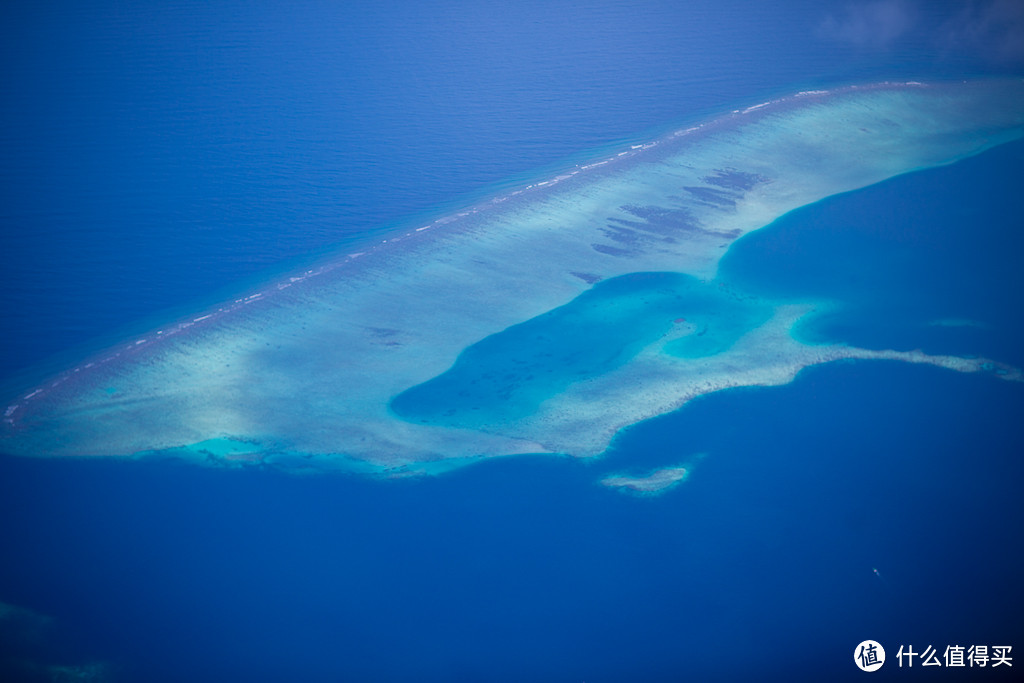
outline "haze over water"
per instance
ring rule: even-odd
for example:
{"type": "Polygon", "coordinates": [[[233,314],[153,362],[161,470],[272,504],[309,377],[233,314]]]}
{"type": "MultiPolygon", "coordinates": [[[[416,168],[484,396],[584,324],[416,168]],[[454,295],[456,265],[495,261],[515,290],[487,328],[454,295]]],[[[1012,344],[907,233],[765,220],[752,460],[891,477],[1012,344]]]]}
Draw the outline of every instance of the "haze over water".
{"type": "MultiPolygon", "coordinates": [[[[1020,643],[1021,443],[1022,385],[985,374],[879,361],[845,361],[807,369],[787,386],[728,390],[701,397],[677,412],[629,428],[595,461],[529,455],[483,463],[438,476],[404,481],[204,468],[173,462],[0,458],[0,602],[18,607],[0,612],[0,670],[14,680],[53,680],[60,665],[107,680],[541,680],[818,679],[862,675],[850,662],[853,646],[868,637],[896,647],[1020,643]],[[599,480],[684,465],[688,477],[656,498],[622,494],[599,480]]],[[[676,128],[799,90],[886,79],[921,80],[1019,73],[1019,14],[1002,2],[965,7],[905,3],[670,6],[523,4],[499,12],[452,2],[431,8],[400,2],[356,11],[309,3],[281,9],[177,4],[160,8],[50,7],[6,10],[4,140],[3,379],[19,390],[107,345],[226,299],[277,273],[299,269],[312,255],[390,235],[388,223],[531,183],[676,128]],[[993,34],[971,39],[970,26],[994,26],[993,34]]],[[[670,273],[601,282],[583,297],[617,290],[622,324],[606,331],[609,315],[596,315],[578,363],[585,370],[616,360],[600,353],[618,330],[646,325],[628,306],[636,292],[665,295],[666,318],[701,326],[699,305],[739,292],[753,321],[761,299],[832,302],[799,329],[803,339],[877,349],[988,357],[1020,368],[1019,282],[1021,143],[1012,143],[944,168],[928,169],[805,207],[734,243],[717,274],[727,293],[670,273]],[[677,315],[675,293],[694,297],[677,315]]]]}

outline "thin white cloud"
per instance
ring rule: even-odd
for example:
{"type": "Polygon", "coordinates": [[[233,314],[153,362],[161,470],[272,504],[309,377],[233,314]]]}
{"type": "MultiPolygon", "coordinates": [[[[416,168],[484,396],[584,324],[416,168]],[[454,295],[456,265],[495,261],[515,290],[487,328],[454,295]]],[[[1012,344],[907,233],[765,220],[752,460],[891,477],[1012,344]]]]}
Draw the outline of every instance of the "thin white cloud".
{"type": "Polygon", "coordinates": [[[828,16],[819,27],[819,34],[824,38],[860,47],[873,48],[887,48],[913,28],[916,20],[916,11],[911,4],[902,0],[873,0],[868,2],[854,3],[847,5],[841,14],[828,16]]]}
{"type": "Polygon", "coordinates": [[[926,50],[940,60],[947,58],[959,59],[966,58],[992,65],[1016,67],[1024,65],[1024,0],[964,0],[960,2],[934,2],[922,3],[915,0],[862,0],[848,3],[841,11],[827,16],[818,26],[817,34],[819,38],[867,51],[907,48],[914,50],[926,50]]]}
{"type": "Polygon", "coordinates": [[[977,54],[990,61],[1002,64],[1024,64],[1024,0],[991,0],[987,2],[970,2],[941,26],[939,34],[939,46],[947,51],[964,52],[977,54]]]}

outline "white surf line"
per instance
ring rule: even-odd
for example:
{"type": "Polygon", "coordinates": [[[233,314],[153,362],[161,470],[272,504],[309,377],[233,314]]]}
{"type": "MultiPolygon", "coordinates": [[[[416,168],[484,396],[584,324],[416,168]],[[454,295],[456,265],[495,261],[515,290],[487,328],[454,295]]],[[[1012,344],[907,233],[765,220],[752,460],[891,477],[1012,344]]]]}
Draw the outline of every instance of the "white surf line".
{"type": "MultiPolygon", "coordinates": [[[[590,285],[567,273],[578,272],[602,279],[644,270],[674,270],[711,278],[728,231],[742,234],[761,227],[790,209],[903,172],[961,158],[1020,134],[1019,92],[1006,84],[905,90],[874,87],[837,91],[805,108],[797,95],[743,115],[727,115],[655,145],[625,151],[561,182],[503,194],[514,199],[497,204],[489,200],[452,216],[439,218],[400,242],[372,245],[277,281],[291,284],[286,291],[267,286],[218,310],[215,320],[186,321],[136,347],[125,347],[67,373],[60,396],[50,400],[45,388],[20,401],[9,418],[26,428],[2,443],[11,450],[28,453],[124,455],[227,436],[254,443],[289,442],[291,450],[326,456],[341,453],[370,463],[409,464],[471,454],[495,455],[548,450],[548,429],[561,430],[557,440],[583,452],[591,446],[568,423],[534,424],[536,431],[502,435],[420,426],[397,421],[386,409],[392,395],[447,370],[461,349],[507,327],[566,303],[590,285]],[[609,217],[637,218],[620,209],[625,204],[686,208],[705,232],[682,232],[675,242],[653,242],[629,252],[603,232],[609,217]],[[711,207],[679,198],[679,187],[696,184],[722,168],[771,179],[744,193],[733,208],[711,207]],[[115,410],[105,390],[116,376],[120,396],[115,410]],[[874,125],[881,119],[897,126],[894,133],[874,125]],[[366,332],[370,329],[389,330],[384,338],[366,332]]],[[[581,398],[576,408],[595,409],[597,399],[581,398]]]]}

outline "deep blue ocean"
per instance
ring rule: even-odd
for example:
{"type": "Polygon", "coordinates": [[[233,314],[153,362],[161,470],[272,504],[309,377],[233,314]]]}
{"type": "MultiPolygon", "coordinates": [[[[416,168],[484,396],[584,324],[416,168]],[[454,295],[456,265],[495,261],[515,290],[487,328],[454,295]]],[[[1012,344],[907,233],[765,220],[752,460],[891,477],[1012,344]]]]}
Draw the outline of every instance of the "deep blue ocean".
{"type": "MultiPolygon", "coordinates": [[[[538,456],[488,462],[429,479],[382,481],[337,475],[300,477],[269,470],[214,470],[181,463],[52,460],[0,457],[0,679],[35,681],[552,681],[837,680],[867,676],[853,665],[854,646],[869,637],[884,644],[891,659],[874,677],[1010,681],[1024,664],[976,671],[895,668],[898,646],[1024,645],[1023,385],[995,377],[887,362],[841,362],[805,370],[790,386],[724,391],[622,432],[605,457],[589,462],[538,456]],[[686,460],[694,463],[689,480],[658,498],[625,495],[596,483],[610,473],[640,473],[686,460]]],[[[678,126],[799,90],[856,82],[1020,74],[1023,15],[1012,3],[812,2],[520,2],[506,6],[471,2],[119,3],[9,3],[0,9],[3,96],[0,100],[0,386],[6,396],[108,344],[420,216],[435,214],[678,126]]],[[[922,171],[799,209],[735,244],[718,277],[765,297],[843,301],[800,327],[805,340],[995,358],[1024,365],[1022,248],[1024,144],[1014,143],[947,167],[922,171]]]]}

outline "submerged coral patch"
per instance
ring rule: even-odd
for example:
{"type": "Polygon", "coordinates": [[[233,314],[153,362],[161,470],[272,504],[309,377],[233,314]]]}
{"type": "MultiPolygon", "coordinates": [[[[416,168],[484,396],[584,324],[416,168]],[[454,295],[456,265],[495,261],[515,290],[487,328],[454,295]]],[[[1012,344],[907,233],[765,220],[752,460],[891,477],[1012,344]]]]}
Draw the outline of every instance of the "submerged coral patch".
{"type": "Polygon", "coordinates": [[[686,479],[689,471],[684,467],[667,467],[655,471],[643,476],[637,476],[617,475],[609,476],[601,480],[601,484],[608,487],[645,495],[659,495],[674,487],[686,479]]]}
{"type": "Polygon", "coordinates": [[[728,114],[427,222],[420,221],[232,300],[117,346],[7,400],[0,425],[0,451],[22,455],[91,456],[171,455],[209,462],[281,467],[306,471],[341,468],[373,472],[437,472],[486,457],[526,453],[600,454],[623,426],[678,408],[693,398],[726,387],[787,383],[805,366],[843,358],[885,358],[973,372],[992,366],[995,379],[1020,380],[1020,371],[992,359],[805,344],[793,338],[793,325],[823,302],[770,300],[717,279],[720,260],[732,243],[797,208],[914,170],[950,163],[1020,137],[1024,128],[1024,81],[1007,80],[949,85],[887,84],[808,93],[728,114]]]}

